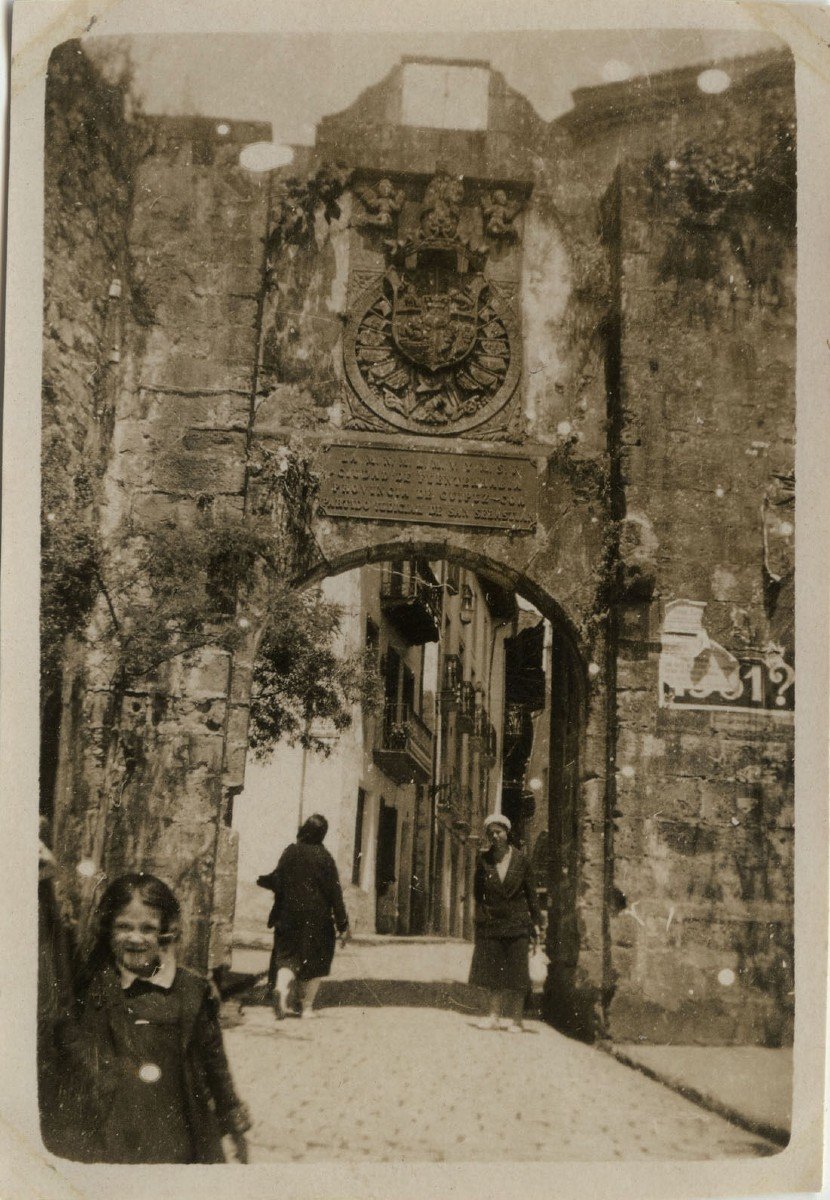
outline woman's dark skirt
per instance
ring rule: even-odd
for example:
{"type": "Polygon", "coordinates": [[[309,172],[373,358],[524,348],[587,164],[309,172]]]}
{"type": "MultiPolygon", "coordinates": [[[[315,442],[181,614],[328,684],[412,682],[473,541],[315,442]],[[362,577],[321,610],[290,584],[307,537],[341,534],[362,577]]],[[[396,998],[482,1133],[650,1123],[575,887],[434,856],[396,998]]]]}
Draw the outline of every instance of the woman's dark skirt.
{"type": "Polygon", "coordinates": [[[476,937],[469,979],[469,984],[493,991],[514,991],[525,994],[530,986],[528,965],[529,955],[529,936],[524,935],[516,937],[476,937]]]}
{"type": "Polygon", "coordinates": [[[335,951],[335,928],[330,916],[318,920],[295,921],[274,930],[274,942],[269,969],[269,984],[272,989],[275,984],[277,971],[284,967],[291,969],[297,978],[302,981],[329,975],[335,951]]]}

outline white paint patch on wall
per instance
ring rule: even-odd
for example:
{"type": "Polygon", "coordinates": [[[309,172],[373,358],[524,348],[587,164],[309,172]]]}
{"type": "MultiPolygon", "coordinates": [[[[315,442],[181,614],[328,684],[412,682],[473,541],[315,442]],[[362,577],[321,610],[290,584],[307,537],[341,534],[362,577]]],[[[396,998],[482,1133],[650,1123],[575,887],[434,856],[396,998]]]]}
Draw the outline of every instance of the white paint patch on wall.
{"type": "Polygon", "coordinates": [[[566,409],[566,398],[557,394],[554,385],[565,377],[565,367],[558,357],[552,332],[562,319],[568,295],[570,265],[559,231],[549,221],[544,220],[531,204],[525,215],[523,239],[523,272],[521,298],[524,357],[523,367],[526,416],[535,434],[553,435],[558,423],[573,416],[566,409]]]}

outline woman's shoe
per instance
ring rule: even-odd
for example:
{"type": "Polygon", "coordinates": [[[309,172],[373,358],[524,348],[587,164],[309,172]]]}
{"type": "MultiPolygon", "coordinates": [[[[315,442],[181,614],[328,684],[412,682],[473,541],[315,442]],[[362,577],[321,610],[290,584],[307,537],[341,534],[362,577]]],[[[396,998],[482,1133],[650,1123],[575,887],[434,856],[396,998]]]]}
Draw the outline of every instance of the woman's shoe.
{"type": "Polygon", "coordinates": [[[318,1014],[313,1008],[307,1008],[302,1010],[301,1015],[300,1013],[302,1019],[313,1019],[317,1018],[318,1014]]]}
{"type": "Polygon", "coordinates": [[[474,1023],[476,1028],[484,1030],[497,1030],[499,1027],[498,1019],[494,1016],[490,1016],[479,1020],[474,1023]]]}
{"type": "Polygon", "coordinates": [[[524,1032],[524,1028],[522,1024],[518,1022],[512,1022],[507,1025],[507,1032],[516,1034],[520,1034],[524,1032]]]}

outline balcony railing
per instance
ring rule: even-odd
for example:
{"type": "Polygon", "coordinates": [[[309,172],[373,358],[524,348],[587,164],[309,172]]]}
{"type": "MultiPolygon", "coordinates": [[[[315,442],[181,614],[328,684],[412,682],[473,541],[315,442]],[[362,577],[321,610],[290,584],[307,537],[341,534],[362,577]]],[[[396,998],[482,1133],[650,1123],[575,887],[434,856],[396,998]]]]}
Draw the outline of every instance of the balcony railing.
{"type": "Polygon", "coordinates": [[[528,722],[533,720],[526,705],[517,703],[511,703],[506,706],[504,728],[505,740],[518,741],[526,731],[528,722]]]}
{"type": "Polygon", "coordinates": [[[444,667],[442,685],[442,701],[445,708],[449,708],[459,703],[461,686],[463,679],[463,665],[458,655],[447,655],[444,659],[444,667]]]}
{"type": "Polygon", "coordinates": [[[482,765],[492,767],[497,762],[497,734],[486,710],[482,706],[476,713],[474,731],[474,736],[482,765]]]}
{"type": "Polygon", "coordinates": [[[476,709],[476,694],[474,684],[469,681],[465,681],[460,684],[457,725],[460,732],[474,733],[476,709]]]}
{"type": "Polygon", "coordinates": [[[395,782],[401,784],[413,781],[427,783],[431,777],[432,761],[433,733],[414,710],[407,704],[390,702],[384,707],[383,720],[379,723],[378,738],[373,754],[376,764],[395,782]]]}
{"type": "Polygon", "coordinates": [[[442,590],[427,564],[416,560],[394,562],[388,565],[383,574],[380,597],[382,610],[410,645],[418,645],[439,640],[442,610],[442,590]]]}
{"type": "Polygon", "coordinates": [[[443,782],[436,790],[436,809],[441,814],[455,816],[460,812],[460,803],[461,791],[457,779],[452,779],[443,782]]]}

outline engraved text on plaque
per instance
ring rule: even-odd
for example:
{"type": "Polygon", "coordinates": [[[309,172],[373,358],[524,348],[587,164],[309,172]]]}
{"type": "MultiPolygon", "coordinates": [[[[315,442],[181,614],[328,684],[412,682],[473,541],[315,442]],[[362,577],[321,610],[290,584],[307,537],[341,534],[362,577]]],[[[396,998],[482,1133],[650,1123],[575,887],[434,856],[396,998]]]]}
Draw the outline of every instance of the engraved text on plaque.
{"type": "Polygon", "coordinates": [[[535,464],[524,458],[354,446],[335,445],[326,448],[321,467],[320,515],[371,520],[401,520],[417,523],[468,526],[529,532],[535,528],[537,476],[535,464]]]}

